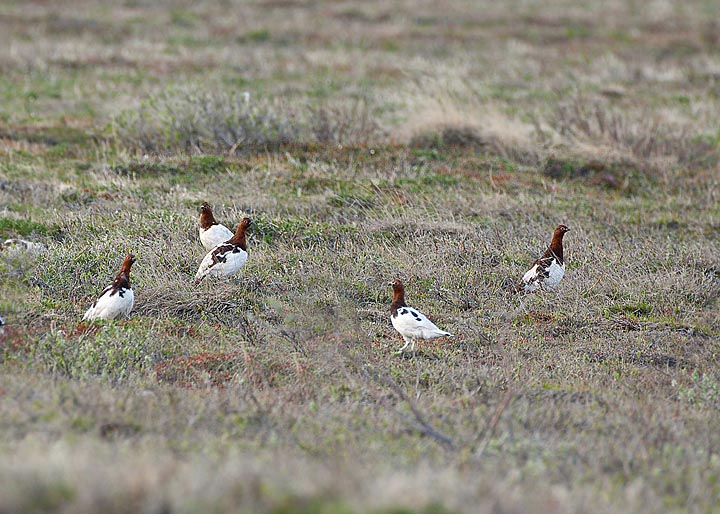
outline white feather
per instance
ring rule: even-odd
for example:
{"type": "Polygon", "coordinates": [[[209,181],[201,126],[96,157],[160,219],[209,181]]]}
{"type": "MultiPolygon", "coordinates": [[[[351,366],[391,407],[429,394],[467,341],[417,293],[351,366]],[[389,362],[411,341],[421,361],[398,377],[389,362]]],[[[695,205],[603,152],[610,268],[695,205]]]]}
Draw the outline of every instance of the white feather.
{"type": "Polygon", "coordinates": [[[525,292],[532,292],[536,290],[541,286],[548,289],[552,289],[556,288],[563,277],[565,272],[565,263],[561,264],[554,257],[551,263],[547,270],[548,276],[545,277],[540,268],[539,264],[534,264],[532,268],[525,273],[522,279],[525,292]]]}
{"type": "Polygon", "coordinates": [[[557,260],[553,260],[551,264],[548,269],[549,275],[544,282],[545,287],[550,288],[554,288],[558,286],[565,273],[565,263],[559,264],[557,260]]]}
{"type": "Polygon", "coordinates": [[[538,278],[538,271],[539,265],[535,263],[531,269],[530,269],[523,275],[522,280],[525,285],[525,291],[531,292],[535,290],[539,287],[538,278]]]}
{"type": "Polygon", "coordinates": [[[83,317],[83,320],[103,319],[110,320],[124,317],[128,317],[134,305],[134,294],[131,288],[121,288],[113,294],[112,286],[108,286],[101,294],[93,306],[88,309],[83,317]]]}
{"type": "Polygon", "coordinates": [[[416,309],[407,306],[403,307],[399,307],[396,315],[390,317],[393,326],[404,338],[415,339],[433,339],[444,336],[452,336],[451,333],[441,330],[424,315],[416,309]]]}
{"type": "Polygon", "coordinates": [[[233,237],[233,233],[226,227],[220,224],[215,224],[206,229],[199,228],[199,236],[202,243],[206,250],[210,251],[217,246],[227,241],[233,237]]]}
{"type": "Polygon", "coordinates": [[[229,276],[235,273],[246,263],[248,256],[247,252],[234,245],[228,245],[229,249],[216,255],[216,260],[220,262],[215,262],[214,255],[215,249],[224,245],[218,245],[206,254],[201,263],[195,277],[196,283],[207,277],[220,277],[229,276]]]}

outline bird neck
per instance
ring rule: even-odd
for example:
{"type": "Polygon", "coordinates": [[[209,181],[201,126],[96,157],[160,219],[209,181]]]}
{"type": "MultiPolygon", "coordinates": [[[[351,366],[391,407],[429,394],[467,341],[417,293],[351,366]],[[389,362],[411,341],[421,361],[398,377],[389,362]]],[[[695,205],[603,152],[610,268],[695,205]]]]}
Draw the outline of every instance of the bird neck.
{"type": "Polygon", "coordinates": [[[132,261],[125,260],[122,264],[121,269],[118,275],[118,277],[119,277],[124,274],[127,280],[129,281],[130,272],[132,263],[132,261]]]}
{"type": "Polygon", "coordinates": [[[404,292],[394,292],[393,299],[390,306],[391,310],[391,315],[395,316],[399,308],[407,306],[405,302],[404,296],[404,292]]]}
{"type": "Polygon", "coordinates": [[[242,250],[247,251],[246,240],[246,227],[240,225],[236,232],[233,236],[228,242],[241,248],[242,250]]]}
{"type": "Polygon", "coordinates": [[[202,211],[200,218],[200,227],[205,230],[209,228],[214,225],[218,224],[214,218],[212,212],[208,211],[202,211]]]}
{"type": "Polygon", "coordinates": [[[123,269],[118,274],[113,282],[113,288],[117,290],[122,288],[126,289],[130,289],[129,270],[127,274],[123,269]]]}
{"type": "Polygon", "coordinates": [[[564,233],[560,232],[554,234],[550,245],[549,249],[554,256],[558,259],[561,264],[564,262],[563,253],[563,239],[564,233]]]}

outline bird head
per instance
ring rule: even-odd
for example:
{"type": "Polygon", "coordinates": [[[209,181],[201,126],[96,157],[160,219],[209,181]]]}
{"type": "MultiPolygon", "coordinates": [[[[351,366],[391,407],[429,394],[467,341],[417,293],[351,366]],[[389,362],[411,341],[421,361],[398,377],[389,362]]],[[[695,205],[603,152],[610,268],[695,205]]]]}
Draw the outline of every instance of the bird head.
{"type": "Polygon", "coordinates": [[[397,278],[387,284],[392,287],[394,291],[404,291],[404,287],[402,283],[399,279],[398,280],[397,278]]]}
{"type": "Polygon", "coordinates": [[[127,254],[127,256],[125,257],[121,267],[121,273],[123,273],[128,276],[129,276],[132,264],[136,262],[136,258],[135,255],[131,254],[127,254]]]}

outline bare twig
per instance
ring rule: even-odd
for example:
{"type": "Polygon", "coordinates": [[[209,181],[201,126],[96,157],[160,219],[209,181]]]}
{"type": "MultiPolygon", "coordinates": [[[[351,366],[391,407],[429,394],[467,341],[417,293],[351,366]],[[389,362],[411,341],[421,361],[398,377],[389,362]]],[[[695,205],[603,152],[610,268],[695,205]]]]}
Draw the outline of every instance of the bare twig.
{"type": "Polygon", "coordinates": [[[392,392],[409,406],[414,418],[418,425],[416,428],[420,433],[430,437],[448,449],[454,449],[454,444],[451,438],[441,433],[430,424],[414,402],[408,396],[397,383],[386,373],[381,373],[367,363],[361,362],[356,358],[348,353],[345,348],[341,347],[341,353],[355,364],[357,368],[364,371],[367,377],[377,384],[388,387],[392,392]]]}
{"type": "Polygon", "coordinates": [[[476,453],[476,458],[480,459],[486,449],[488,444],[494,433],[496,427],[503,413],[510,403],[514,395],[512,389],[508,388],[504,397],[496,409],[484,432],[478,449],[476,453]]]}

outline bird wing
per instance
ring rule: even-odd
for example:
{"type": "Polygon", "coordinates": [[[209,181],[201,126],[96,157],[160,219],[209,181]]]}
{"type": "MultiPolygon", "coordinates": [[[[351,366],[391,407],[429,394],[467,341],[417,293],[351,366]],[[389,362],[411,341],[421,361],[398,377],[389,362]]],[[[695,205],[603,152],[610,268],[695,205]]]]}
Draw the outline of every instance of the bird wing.
{"type": "Polygon", "coordinates": [[[83,320],[99,318],[112,319],[129,315],[134,303],[134,294],[131,288],[115,288],[112,286],[107,286],[93,304],[85,313],[83,320]]]}
{"type": "Polygon", "coordinates": [[[222,276],[229,275],[236,272],[247,260],[247,253],[236,245],[228,244],[222,244],[217,246],[203,258],[195,277],[196,281],[200,281],[209,275],[218,276],[222,276]]]}
{"type": "Polygon", "coordinates": [[[93,319],[97,316],[96,315],[97,307],[101,300],[110,294],[113,290],[113,286],[109,285],[104,289],[96,299],[91,306],[85,313],[82,320],[93,319]]]}
{"type": "Polygon", "coordinates": [[[236,246],[232,252],[228,253],[224,256],[225,260],[221,265],[223,268],[222,274],[227,275],[233,274],[237,271],[244,265],[247,260],[248,256],[247,252],[236,246]]]}
{"type": "Polygon", "coordinates": [[[426,333],[445,334],[450,334],[440,329],[421,312],[411,307],[404,306],[399,308],[396,316],[391,318],[393,326],[403,335],[408,335],[414,337],[423,337],[426,333]]]}
{"type": "Polygon", "coordinates": [[[532,267],[523,275],[522,280],[523,284],[530,284],[538,280],[542,274],[540,264],[536,261],[532,267]]]}
{"type": "Polygon", "coordinates": [[[565,264],[560,264],[557,260],[553,260],[550,264],[546,269],[547,275],[544,281],[544,285],[550,288],[553,288],[557,286],[563,277],[565,272],[565,264]]]}
{"type": "Polygon", "coordinates": [[[214,256],[212,251],[207,253],[201,262],[197,272],[195,276],[195,280],[199,281],[205,278],[208,274],[210,270],[218,262],[214,261],[214,256]]]}
{"type": "Polygon", "coordinates": [[[203,245],[207,250],[211,250],[232,238],[233,234],[228,228],[220,224],[215,224],[205,230],[201,228],[199,229],[200,239],[203,245]]]}
{"type": "Polygon", "coordinates": [[[522,279],[522,285],[526,292],[532,292],[542,285],[544,286],[553,287],[557,285],[564,275],[565,267],[564,263],[561,264],[559,260],[550,249],[542,257],[536,260],[532,268],[525,273],[522,279]]]}

